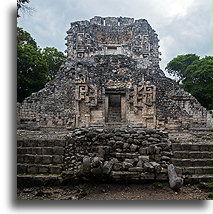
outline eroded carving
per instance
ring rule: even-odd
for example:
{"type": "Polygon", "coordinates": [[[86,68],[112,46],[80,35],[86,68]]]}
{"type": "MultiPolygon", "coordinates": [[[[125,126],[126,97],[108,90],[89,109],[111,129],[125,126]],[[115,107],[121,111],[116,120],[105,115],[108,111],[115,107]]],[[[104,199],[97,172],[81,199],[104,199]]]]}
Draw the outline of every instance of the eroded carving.
{"type": "Polygon", "coordinates": [[[155,96],[156,92],[155,94],[156,89],[155,86],[146,84],[143,79],[138,85],[134,85],[130,90],[130,96],[129,94],[130,100],[130,104],[133,104],[134,107],[140,109],[144,107],[144,105],[151,106],[154,104],[156,98],[155,96]]]}
{"type": "Polygon", "coordinates": [[[76,101],[85,101],[85,104],[88,106],[96,106],[97,104],[97,100],[98,96],[97,91],[97,86],[95,85],[90,85],[86,83],[86,77],[85,77],[82,75],[80,75],[80,78],[76,81],[75,92],[75,97],[76,101]]]}

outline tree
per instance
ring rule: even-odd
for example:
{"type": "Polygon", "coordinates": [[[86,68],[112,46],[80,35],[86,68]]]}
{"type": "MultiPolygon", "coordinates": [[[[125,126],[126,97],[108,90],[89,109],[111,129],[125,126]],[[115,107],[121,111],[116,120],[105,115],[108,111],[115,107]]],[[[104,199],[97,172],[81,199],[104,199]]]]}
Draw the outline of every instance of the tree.
{"type": "Polygon", "coordinates": [[[208,109],[212,109],[212,71],[213,67],[212,63],[213,61],[213,57],[209,56],[203,57],[205,58],[200,59],[200,57],[194,54],[188,54],[186,55],[180,55],[175,58],[168,63],[166,68],[168,72],[174,76],[176,76],[179,78],[178,82],[182,88],[193,95],[201,104],[202,105],[208,109]]]}
{"type": "Polygon", "coordinates": [[[190,65],[186,68],[185,73],[187,74],[187,78],[184,79],[182,83],[182,87],[187,91],[191,93],[202,105],[208,109],[212,109],[212,67],[213,57],[209,56],[206,56],[206,57],[199,60],[195,61],[190,65]]]}
{"type": "Polygon", "coordinates": [[[49,80],[49,75],[48,66],[45,60],[42,55],[41,51],[28,44],[19,44],[17,47],[17,100],[18,102],[22,102],[23,100],[34,92],[38,91],[38,90],[42,89],[49,80]]]}
{"type": "Polygon", "coordinates": [[[47,63],[49,71],[50,77],[52,79],[54,78],[59,70],[60,67],[63,62],[65,61],[66,57],[63,53],[57,50],[56,48],[52,47],[47,47],[43,49],[42,54],[44,58],[47,63]]]}
{"type": "Polygon", "coordinates": [[[54,78],[60,67],[62,63],[66,58],[64,54],[60,52],[55,48],[49,48],[49,47],[42,49],[37,46],[37,43],[29,33],[18,27],[17,30],[17,98],[18,102],[22,102],[25,98],[31,95],[31,93],[38,91],[44,87],[47,82],[54,78]]]}
{"type": "Polygon", "coordinates": [[[38,47],[36,42],[28,32],[23,30],[23,28],[17,27],[17,43],[18,45],[22,44],[26,44],[30,45],[35,48],[37,49],[38,47]]]}
{"type": "Polygon", "coordinates": [[[200,57],[195,54],[187,54],[185,55],[179,55],[170,61],[167,65],[165,69],[166,69],[168,73],[172,75],[177,77],[178,78],[178,82],[185,80],[183,79],[188,75],[185,72],[187,67],[193,63],[194,61],[199,60],[200,57]]]}

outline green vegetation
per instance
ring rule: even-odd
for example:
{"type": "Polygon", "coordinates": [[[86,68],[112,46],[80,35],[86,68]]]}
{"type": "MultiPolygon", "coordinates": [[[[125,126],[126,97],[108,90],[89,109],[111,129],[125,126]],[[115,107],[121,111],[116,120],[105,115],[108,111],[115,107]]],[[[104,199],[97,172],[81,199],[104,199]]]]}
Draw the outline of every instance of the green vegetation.
{"type": "Polygon", "coordinates": [[[155,188],[163,188],[163,184],[158,182],[154,182],[153,185],[155,188]]]}
{"type": "Polygon", "coordinates": [[[168,63],[166,69],[168,73],[178,78],[178,82],[182,88],[193,95],[201,104],[202,105],[208,109],[212,109],[212,100],[211,96],[212,90],[212,73],[213,65],[212,67],[213,57],[211,56],[207,56],[203,58],[201,58],[198,56],[194,54],[187,54],[185,55],[180,55],[175,58],[168,63]]]}
{"type": "Polygon", "coordinates": [[[25,98],[29,96],[33,93],[43,88],[47,82],[53,79],[58,71],[61,65],[66,58],[66,56],[61,52],[57,51],[57,49],[48,47],[42,49],[38,46],[36,42],[29,33],[18,27],[17,30],[17,101],[22,102],[25,98]]]}
{"type": "Polygon", "coordinates": [[[53,79],[56,75],[63,61],[65,61],[66,57],[63,53],[58,51],[56,48],[52,47],[47,47],[42,50],[43,59],[44,58],[48,66],[49,74],[50,74],[50,78],[53,79]]]}

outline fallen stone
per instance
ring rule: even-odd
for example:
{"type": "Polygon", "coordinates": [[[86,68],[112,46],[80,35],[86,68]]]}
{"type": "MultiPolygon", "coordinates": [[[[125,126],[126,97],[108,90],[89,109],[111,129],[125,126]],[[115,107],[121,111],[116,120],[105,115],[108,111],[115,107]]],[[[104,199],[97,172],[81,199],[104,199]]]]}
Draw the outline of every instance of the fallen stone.
{"type": "Polygon", "coordinates": [[[104,174],[110,174],[111,171],[113,166],[113,162],[109,161],[105,161],[102,169],[104,174]]]}
{"type": "Polygon", "coordinates": [[[152,172],[154,171],[154,167],[148,162],[146,162],[145,161],[144,166],[145,171],[152,172]]]}
{"type": "Polygon", "coordinates": [[[91,158],[89,156],[85,156],[83,159],[83,172],[87,172],[85,173],[90,172],[91,166],[91,158]]]}
{"type": "Polygon", "coordinates": [[[103,158],[99,157],[94,157],[92,161],[92,167],[96,167],[94,168],[98,167],[102,167],[103,165],[103,158]]]}
{"type": "Polygon", "coordinates": [[[156,173],[160,173],[162,169],[161,165],[159,163],[155,162],[151,162],[149,163],[153,166],[156,173]]]}
{"type": "Polygon", "coordinates": [[[122,164],[122,167],[125,169],[129,169],[127,168],[134,167],[132,166],[134,165],[129,162],[124,161],[122,164]]]}
{"type": "Polygon", "coordinates": [[[183,179],[182,178],[177,176],[174,165],[172,164],[171,163],[168,167],[169,185],[170,184],[171,189],[175,190],[173,191],[177,191],[182,187],[183,183],[183,179]]]}

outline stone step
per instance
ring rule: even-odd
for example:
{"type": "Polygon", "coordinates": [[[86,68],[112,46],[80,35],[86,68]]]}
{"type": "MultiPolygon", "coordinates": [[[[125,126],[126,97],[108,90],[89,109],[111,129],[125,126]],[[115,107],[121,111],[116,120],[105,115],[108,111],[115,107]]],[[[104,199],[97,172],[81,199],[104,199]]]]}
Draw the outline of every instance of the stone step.
{"type": "Polygon", "coordinates": [[[17,154],[24,154],[41,155],[63,155],[64,153],[64,149],[65,151],[64,147],[59,146],[56,146],[52,147],[18,147],[17,150],[17,154]]]}
{"type": "Polygon", "coordinates": [[[58,139],[53,139],[55,140],[49,139],[51,140],[45,139],[29,139],[31,140],[27,139],[29,140],[17,140],[17,148],[22,147],[46,147],[61,146],[61,147],[65,146],[65,140],[61,139],[62,140],[58,139]]]}
{"type": "Polygon", "coordinates": [[[203,159],[201,158],[211,159],[212,157],[212,152],[206,151],[189,151],[191,152],[185,151],[175,151],[173,152],[173,156],[174,158],[189,159],[203,159]]]}
{"type": "Polygon", "coordinates": [[[18,154],[17,157],[17,162],[20,163],[24,163],[28,164],[26,163],[39,164],[63,164],[64,160],[63,156],[61,155],[40,155],[24,154],[18,154]]]}
{"type": "Polygon", "coordinates": [[[198,143],[200,144],[195,143],[197,144],[181,143],[172,143],[172,150],[175,151],[207,151],[212,152],[212,145],[210,144],[204,144],[198,143]]]}
{"type": "Polygon", "coordinates": [[[207,167],[212,167],[212,159],[174,159],[173,157],[172,161],[175,166],[178,167],[178,166],[183,167],[204,167],[209,166],[207,167]]]}
{"type": "Polygon", "coordinates": [[[19,164],[18,162],[17,167],[17,174],[60,174],[62,172],[63,166],[62,164],[48,165],[31,164],[19,164]]]}
{"type": "Polygon", "coordinates": [[[62,182],[62,180],[61,176],[57,175],[17,175],[17,186],[20,187],[26,187],[43,186],[57,186],[61,184],[62,182]]]}
{"type": "Polygon", "coordinates": [[[203,175],[194,175],[182,177],[184,178],[184,182],[185,184],[190,183],[190,184],[194,183],[207,182],[212,182],[212,174],[207,175],[207,174],[203,175]]]}
{"type": "Polygon", "coordinates": [[[184,175],[196,175],[203,174],[201,175],[207,174],[211,174],[213,170],[213,168],[211,167],[175,167],[176,169],[176,171],[179,176],[184,175]]]}

